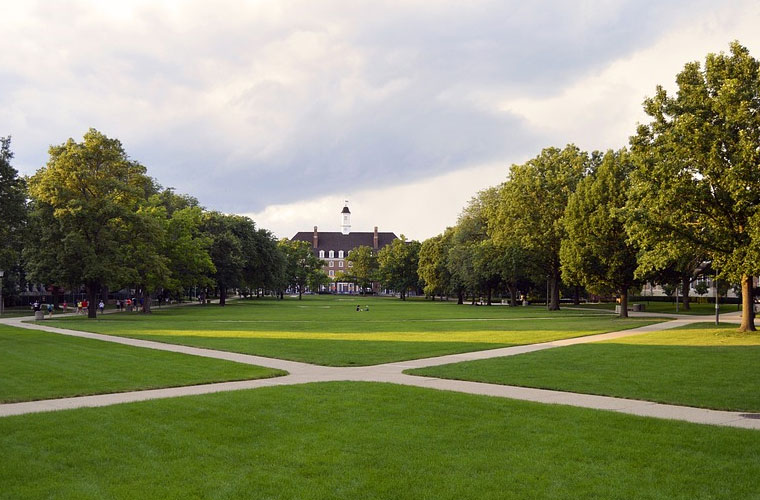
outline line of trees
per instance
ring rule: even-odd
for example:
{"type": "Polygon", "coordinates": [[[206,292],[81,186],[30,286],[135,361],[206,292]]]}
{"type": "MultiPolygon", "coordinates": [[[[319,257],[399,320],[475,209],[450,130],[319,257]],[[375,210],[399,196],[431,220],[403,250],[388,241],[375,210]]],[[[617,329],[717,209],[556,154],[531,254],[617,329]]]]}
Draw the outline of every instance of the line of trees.
{"type": "MultiPolygon", "coordinates": [[[[356,248],[349,256],[350,267],[335,280],[354,282],[364,292],[376,282],[406,298],[409,290],[423,290],[428,296],[456,296],[461,304],[466,296],[491,298],[494,292],[508,292],[513,306],[521,295],[546,288],[548,309],[559,310],[561,293],[579,297],[581,290],[600,295],[617,295],[621,301],[621,316],[627,316],[627,291],[646,282],[681,285],[687,310],[689,283],[708,264],[718,279],[740,284],[744,311],[741,330],[754,330],[753,280],[760,272],[760,65],[739,42],[733,42],[729,53],[709,54],[704,65],[689,62],[676,77],[677,91],[673,96],[660,87],[643,104],[650,121],[639,125],[627,149],[587,153],[570,144],[562,148],[547,148],[522,165],[513,165],[505,183],[481,191],[463,210],[455,226],[421,243],[400,238],[377,253],[369,247],[356,248]]],[[[85,287],[90,298],[90,317],[95,316],[95,297],[106,289],[132,288],[140,291],[146,313],[155,294],[180,294],[192,287],[215,289],[223,306],[231,288],[250,294],[272,292],[316,290],[330,281],[308,243],[276,239],[245,217],[204,210],[194,198],[160,187],[143,166],[128,157],[119,142],[91,129],[80,144],[72,140],[50,149],[50,161],[31,178],[21,179],[11,165],[10,137],[0,140],[0,269],[6,270],[4,297],[26,279],[57,289],[85,287]]]]}
{"type": "Polygon", "coordinates": [[[692,61],[676,76],[677,92],[671,95],[658,85],[654,96],[643,101],[650,123],[640,124],[627,149],[587,153],[571,144],[562,149],[548,148],[522,165],[513,165],[507,182],[479,193],[464,209],[455,227],[421,243],[418,272],[428,295],[457,295],[461,304],[466,294],[490,297],[493,290],[507,290],[514,305],[520,291],[536,290],[546,283],[549,310],[559,309],[561,287],[576,295],[581,288],[598,295],[617,295],[621,302],[621,316],[626,316],[628,290],[645,282],[680,284],[684,293],[684,308],[689,309],[688,292],[692,278],[709,264],[712,272],[725,281],[741,284],[743,313],[740,331],[754,330],[753,278],[760,272],[760,65],[739,42],[733,42],[728,53],[708,54],[704,65],[692,61]]]}
{"type": "Polygon", "coordinates": [[[221,306],[225,304],[229,289],[235,289],[249,295],[270,291],[282,296],[285,289],[292,287],[302,292],[306,279],[313,283],[326,279],[318,261],[307,248],[308,259],[297,242],[277,241],[268,230],[258,228],[250,218],[205,210],[195,198],[162,187],[148,175],[145,167],[129,158],[119,141],[92,129],[85,134],[82,143],[71,140],[50,148],[48,164],[28,179],[22,179],[11,165],[10,137],[0,141],[0,204],[0,237],[3,243],[0,255],[0,268],[6,271],[3,283],[5,297],[13,295],[25,281],[45,284],[55,299],[60,291],[85,289],[89,301],[88,317],[95,317],[97,298],[107,296],[108,290],[131,289],[139,294],[144,312],[149,312],[154,298],[183,297],[190,290],[208,290],[218,295],[221,306]]]}

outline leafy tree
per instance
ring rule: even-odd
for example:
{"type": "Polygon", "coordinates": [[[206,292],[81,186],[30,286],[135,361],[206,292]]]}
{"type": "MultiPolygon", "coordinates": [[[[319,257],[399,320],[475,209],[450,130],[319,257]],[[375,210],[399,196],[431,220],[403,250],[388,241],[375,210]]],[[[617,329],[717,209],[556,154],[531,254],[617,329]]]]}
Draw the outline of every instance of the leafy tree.
{"type": "Polygon", "coordinates": [[[516,242],[531,255],[543,278],[548,278],[551,286],[549,310],[558,310],[561,271],[560,252],[561,242],[566,236],[564,215],[568,200],[578,183],[592,166],[592,162],[588,155],[573,145],[568,145],[562,150],[555,148],[546,148],[536,157],[521,165],[512,165],[509,180],[500,186],[498,204],[492,215],[488,217],[490,234],[498,246],[516,242]]]}
{"type": "Polygon", "coordinates": [[[20,262],[21,255],[19,250],[22,248],[27,216],[26,191],[26,184],[23,178],[18,176],[18,171],[10,165],[14,155],[10,149],[11,137],[0,137],[0,270],[6,271],[2,281],[3,291],[2,295],[4,299],[8,297],[18,282],[21,269],[20,262]]]}
{"type": "Polygon", "coordinates": [[[246,282],[249,287],[257,290],[280,290],[285,279],[284,275],[285,271],[286,261],[285,257],[280,248],[277,240],[271,232],[265,229],[258,229],[254,238],[255,254],[257,257],[256,261],[251,263],[251,266],[247,273],[246,282]]]}
{"type": "Polygon", "coordinates": [[[447,238],[444,233],[430,238],[421,243],[419,258],[418,275],[425,284],[424,289],[425,294],[431,296],[435,301],[435,295],[439,295],[442,297],[449,292],[451,285],[451,274],[447,268],[447,260],[449,248],[448,243],[451,237],[447,238]]]}
{"type": "Polygon", "coordinates": [[[694,287],[697,294],[701,296],[706,294],[709,292],[709,288],[706,282],[702,281],[700,281],[694,287]]]}
{"type": "Polygon", "coordinates": [[[243,269],[246,263],[243,245],[238,235],[240,231],[240,225],[245,224],[246,217],[225,215],[218,212],[208,212],[204,214],[201,228],[205,236],[211,239],[209,252],[215,271],[211,276],[219,291],[221,307],[226,304],[228,289],[239,287],[243,280],[243,269]]]}
{"type": "Polygon", "coordinates": [[[373,248],[366,246],[359,246],[350,252],[347,259],[351,265],[348,271],[343,273],[344,278],[348,281],[355,282],[359,287],[363,295],[366,289],[371,289],[374,282],[378,281],[379,264],[377,255],[373,248]]]}
{"type": "Polygon", "coordinates": [[[421,244],[413,240],[408,242],[402,234],[401,237],[385,247],[378,252],[379,271],[382,281],[385,287],[399,292],[401,300],[405,300],[408,290],[418,285],[420,279],[417,272],[419,261],[419,252],[421,244]]]}
{"type": "Polygon", "coordinates": [[[634,166],[625,150],[617,152],[608,151],[596,170],[580,181],[575,191],[569,198],[564,217],[567,236],[562,242],[560,252],[563,280],[580,283],[593,293],[600,295],[614,293],[620,297],[620,317],[627,317],[627,298],[629,288],[637,283],[634,274],[637,267],[637,249],[628,240],[625,230],[625,218],[621,210],[626,204],[630,173],[634,166]]]}
{"type": "Polygon", "coordinates": [[[153,188],[152,182],[145,174],[145,168],[138,163],[130,160],[118,140],[110,138],[91,128],[79,144],[70,138],[65,144],[50,147],[50,161],[29,180],[29,191],[35,206],[36,227],[40,233],[60,238],[49,242],[53,247],[40,251],[30,251],[27,255],[36,278],[47,283],[61,277],[70,284],[84,284],[89,300],[88,318],[96,318],[97,295],[105,284],[120,282],[125,274],[126,250],[138,205],[153,188]],[[41,274],[50,270],[54,275],[41,274]]]}
{"type": "Polygon", "coordinates": [[[657,243],[664,241],[693,245],[705,252],[722,277],[742,282],[743,311],[741,331],[755,330],[752,297],[752,276],[760,273],[760,260],[756,251],[760,244],[756,237],[760,223],[760,147],[760,114],[757,109],[760,98],[760,65],[739,42],[733,42],[729,54],[708,54],[703,68],[698,62],[688,63],[677,76],[678,92],[672,97],[659,85],[654,96],[645,100],[644,109],[653,120],[648,124],[640,125],[636,136],[630,141],[638,162],[629,202],[630,218],[628,229],[631,238],[640,242],[644,253],[660,253],[657,243]]]}
{"type": "Polygon", "coordinates": [[[165,253],[168,258],[168,264],[170,272],[170,279],[165,288],[177,295],[194,286],[207,286],[211,284],[210,275],[214,274],[216,270],[209,252],[213,240],[202,232],[203,211],[197,206],[188,206],[172,212],[166,223],[165,253]]]}
{"type": "Polygon", "coordinates": [[[300,300],[310,280],[314,280],[313,275],[316,273],[323,273],[322,268],[322,261],[314,255],[311,244],[304,241],[294,241],[283,239],[279,244],[282,251],[285,256],[286,266],[285,276],[288,284],[297,290],[300,300]]]}

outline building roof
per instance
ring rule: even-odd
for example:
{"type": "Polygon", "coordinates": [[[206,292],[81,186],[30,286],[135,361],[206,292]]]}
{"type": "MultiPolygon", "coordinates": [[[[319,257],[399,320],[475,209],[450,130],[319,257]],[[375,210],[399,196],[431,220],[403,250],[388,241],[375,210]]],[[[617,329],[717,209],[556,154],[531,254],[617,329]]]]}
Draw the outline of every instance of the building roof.
{"type": "MultiPolygon", "coordinates": [[[[332,250],[338,251],[342,250],[345,252],[352,250],[360,246],[367,246],[373,249],[374,243],[374,232],[352,232],[345,235],[340,232],[318,232],[318,246],[315,250],[323,250],[327,251],[332,250]]],[[[382,248],[390,243],[398,237],[392,232],[378,232],[378,249],[382,248]]],[[[297,233],[291,240],[306,241],[313,245],[313,232],[306,232],[302,231],[297,233]]]]}

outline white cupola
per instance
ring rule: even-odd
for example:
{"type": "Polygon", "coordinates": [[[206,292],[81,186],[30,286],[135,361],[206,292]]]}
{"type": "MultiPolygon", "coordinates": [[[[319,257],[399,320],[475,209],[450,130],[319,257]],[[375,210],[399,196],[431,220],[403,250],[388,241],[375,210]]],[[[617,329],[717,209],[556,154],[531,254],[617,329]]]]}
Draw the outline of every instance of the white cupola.
{"type": "Polygon", "coordinates": [[[350,222],[350,211],[348,207],[348,202],[347,199],[341,213],[341,231],[343,235],[349,235],[351,227],[350,222]]]}

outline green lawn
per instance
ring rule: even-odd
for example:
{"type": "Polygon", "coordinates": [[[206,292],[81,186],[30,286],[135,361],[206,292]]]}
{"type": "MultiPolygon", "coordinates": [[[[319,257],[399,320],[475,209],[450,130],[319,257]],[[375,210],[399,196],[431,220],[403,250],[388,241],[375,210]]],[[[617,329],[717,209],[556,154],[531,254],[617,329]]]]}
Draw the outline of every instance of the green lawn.
{"type": "Polygon", "coordinates": [[[72,337],[0,325],[0,403],[13,402],[148,389],[235,380],[264,378],[284,374],[276,370],[226,361],[128,346],[95,340],[72,337]]]}
{"type": "Polygon", "coordinates": [[[235,392],[12,417],[0,418],[0,447],[3,451],[0,497],[18,499],[36,498],[119,499],[146,498],[388,499],[623,498],[681,499],[754,498],[760,493],[760,432],[653,419],[584,409],[372,383],[322,383],[235,392]]]}
{"type": "MultiPolygon", "coordinates": [[[[667,302],[629,301],[629,307],[635,303],[645,305],[645,312],[694,315],[715,315],[715,305],[708,303],[698,303],[692,302],[688,311],[684,310],[681,303],[677,311],[674,302],[667,302]]],[[[592,310],[614,311],[615,307],[615,303],[602,303],[598,304],[582,304],[578,306],[571,306],[592,310]]],[[[719,304],[721,314],[735,312],[738,310],[736,304],[719,304]]]]}
{"type": "Polygon", "coordinates": [[[366,365],[574,337],[625,329],[652,323],[653,319],[635,319],[621,320],[604,312],[565,310],[551,313],[540,307],[473,306],[450,303],[415,301],[404,302],[393,298],[374,298],[309,296],[301,300],[243,300],[230,302],[225,308],[214,305],[163,309],[147,316],[137,313],[108,314],[91,321],[83,317],[52,320],[49,324],[86,331],[154,340],[335,366],[366,365]],[[369,311],[356,312],[356,306],[369,307],[369,311]]]}
{"type": "Polygon", "coordinates": [[[719,409],[760,412],[760,333],[738,333],[735,325],[717,326],[705,323],[676,329],[596,343],[564,347],[515,356],[411,370],[410,374],[541,388],[655,401],[666,403],[719,409]]]}

